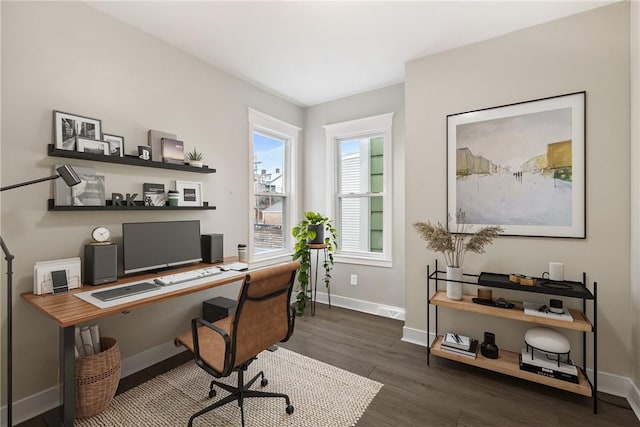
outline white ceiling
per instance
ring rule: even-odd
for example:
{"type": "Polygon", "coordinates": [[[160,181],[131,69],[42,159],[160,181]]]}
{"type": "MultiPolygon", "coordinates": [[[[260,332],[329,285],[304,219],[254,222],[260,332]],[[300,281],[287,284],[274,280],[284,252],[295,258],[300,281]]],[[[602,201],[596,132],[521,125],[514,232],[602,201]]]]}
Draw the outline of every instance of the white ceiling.
{"type": "Polygon", "coordinates": [[[156,37],[250,83],[302,106],[314,105],[330,100],[402,82],[404,78],[404,63],[409,60],[482,40],[608,4],[612,1],[505,1],[340,2],[285,2],[147,1],[89,2],[91,6],[156,37]]]}

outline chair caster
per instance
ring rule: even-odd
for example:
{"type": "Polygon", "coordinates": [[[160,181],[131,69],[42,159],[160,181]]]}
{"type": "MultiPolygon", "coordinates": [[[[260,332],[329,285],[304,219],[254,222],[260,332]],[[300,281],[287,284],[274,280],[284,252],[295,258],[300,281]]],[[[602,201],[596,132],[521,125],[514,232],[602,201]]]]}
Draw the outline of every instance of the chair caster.
{"type": "Polygon", "coordinates": [[[261,381],[261,387],[266,387],[264,386],[268,385],[268,380],[265,378],[264,377],[261,381]]]}
{"type": "Polygon", "coordinates": [[[210,399],[211,398],[212,398],[216,396],[216,390],[212,389],[211,389],[208,394],[210,399]]]}
{"type": "Polygon", "coordinates": [[[294,409],[293,405],[288,405],[286,409],[286,413],[290,415],[293,414],[294,410],[294,409]]]}

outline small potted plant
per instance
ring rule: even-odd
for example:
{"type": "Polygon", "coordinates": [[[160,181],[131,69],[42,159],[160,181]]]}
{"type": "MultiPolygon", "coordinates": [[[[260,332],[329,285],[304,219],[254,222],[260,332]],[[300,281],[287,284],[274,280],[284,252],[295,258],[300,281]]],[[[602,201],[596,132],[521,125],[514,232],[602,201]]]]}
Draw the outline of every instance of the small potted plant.
{"type": "Polygon", "coordinates": [[[203,154],[194,148],[193,150],[187,153],[187,159],[189,163],[190,166],[197,167],[203,167],[203,154]]]}
{"type": "Polygon", "coordinates": [[[427,242],[427,248],[444,254],[447,267],[447,278],[454,281],[447,281],[447,299],[462,300],[462,267],[466,252],[484,253],[484,247],[490,244],[495,237],[504,230],[499,226],[486,226],[474,233],[470,233],[470,227],[466,222],[466,215],[461,209],[456,214],[456,231],[450,231],[439,221],[436,226],[428,222],[417,222],[412,225],[420,237],[427,242]]]}
{"type": "Polygon", "coordinates": [[[333,253],[337,248],[337,232],[330,219],[322,214],[315,212],[305,212],[303,218],[292,230],[292,234],[296,240],[293,257],[293,260],[300,260],[301,265],[298,274],[299,289],[296,295],[297,313],[300,316],[304,315],[306,303],[309,299],[308,293],[310,280],[311,266],[311,262],[310,245],[319,244],[326,244],[325,258],[323,262],[324,274],[323,280],[327,288],[329,287],[331,276],[330,274],[334,264],[333,253]]]}

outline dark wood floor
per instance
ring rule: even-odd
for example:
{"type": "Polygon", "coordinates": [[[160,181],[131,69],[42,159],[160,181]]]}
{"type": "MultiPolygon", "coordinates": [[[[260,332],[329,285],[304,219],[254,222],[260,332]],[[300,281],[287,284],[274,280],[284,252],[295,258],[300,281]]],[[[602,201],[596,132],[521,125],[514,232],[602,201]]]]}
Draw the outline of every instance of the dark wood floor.
{"type": "MultiPolygon", "coordinates": [[[[426,366],[426,348],[401,341],[403,322],[319,304],[315,317],[307,316],[296,319],[296,329],[290,341],[281,346],[316,359],[378,381],[384,385],[358,423],[357,427],[416,426],[596,426],[640,426],[640,422],[628,407],[626,400],[601,393],[598,404],[599,412],[596,416],[592,411],[592,399],[435,357],[431,357],[431,366],[426,366]]],[[[119,392],[135,386],[192,358],[189,354],[184,353],[121,380],[119,392]]],[[[39,417],[19,425],[21,427],[40,427],[44,424],[39,417]]]]}

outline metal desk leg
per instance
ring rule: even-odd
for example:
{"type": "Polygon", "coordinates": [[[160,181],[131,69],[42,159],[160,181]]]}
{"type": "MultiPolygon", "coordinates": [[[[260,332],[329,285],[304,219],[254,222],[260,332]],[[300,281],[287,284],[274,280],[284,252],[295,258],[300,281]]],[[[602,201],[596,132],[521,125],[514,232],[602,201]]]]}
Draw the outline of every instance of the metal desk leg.
{"type": "Polygon", "coordinates": [[[62,380],[62,389],[61,393],[62,405],[62,425],[66,427],[72,427],[74,422],[75,414],[75,359],[74,326],[70,326],[60,329],[60,342],[59,346],[60,350],[60,373],[62,380]]]}

